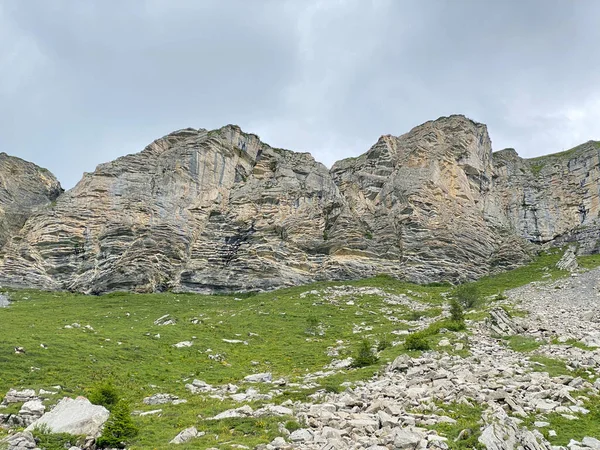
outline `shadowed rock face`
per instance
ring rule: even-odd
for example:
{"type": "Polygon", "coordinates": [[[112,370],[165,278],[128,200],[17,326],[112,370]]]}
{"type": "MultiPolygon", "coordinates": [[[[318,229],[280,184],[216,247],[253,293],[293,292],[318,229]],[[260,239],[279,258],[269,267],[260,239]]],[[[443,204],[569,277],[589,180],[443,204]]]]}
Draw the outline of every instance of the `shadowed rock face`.
{"type": "Polygon", "coordinates": [[[0,153],[0,249],[8,239],[19,231],[27,219],[41,207],[49,204],[57,198],[62,191],[60,184],[50,172],[35,165],[18,158],[9,156],[5,153],[0,153]]]}
{"type": "Polygon", "coordinates": [[[584,223],[592,223],[598,212],[598,152],[594,143],[575,152],[575,163],[561,155],[549,163],[522,159],[510,149],[493,154],[486,127],[459,115],[428,122],[399,137],[383,136],[365,155],[337,162],[330,171],[307,154],[275,149],[232,125],[214,131],[183,129],[155,141],[142,151],[99,166],[53,204],[26,222],[18,234],[4,246],[0,267],[0,283],[97,293],[119,290],[158,291],[167,289],[206,292],[266,289],[318,280],[359,278],[384,273],[418,282],[471,279],[520,264],[529,258],[532,246],[525,241],[546,242],[584,223]]]}

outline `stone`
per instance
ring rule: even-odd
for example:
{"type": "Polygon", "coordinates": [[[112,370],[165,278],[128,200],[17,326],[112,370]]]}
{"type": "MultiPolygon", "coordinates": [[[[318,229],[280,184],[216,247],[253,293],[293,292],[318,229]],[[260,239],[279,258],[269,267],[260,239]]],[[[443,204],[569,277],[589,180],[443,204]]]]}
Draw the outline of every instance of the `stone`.
{"type": "Polygon", "coordinates": [[[249,375],[245,377],[244,376],[244,381],[251,383],[270,383],[272,380],[272,374],[270,373],[256,373],[258,374],[249,375]]]}
{"type": "Polygon", "coordinates": [[[36,420],[43,416],[45,411],[45,407],[41,401],[42,400],[31,400],[24,403],[21,407],[19,414],[23,421],[23,426],[28,426],[36,420]]]}
{"type": "Polygon", "coordinates": [[[158,393],[143,399],[143,403],[149,405],[157,405],[162,404],[173,403],[180,398],[179,397],[169,394],[162,393],[158,393]]]}
{"type": "Polygon", "coordinates": [[[36,449],[37,447],[35,440],[33,436],[30,431],[22,431],[9,436],[1,440],[0,444],[6,444],[9,450],[23,450],[36,449]]]}
{"type": "Polygon", "coordinates": [[[161,409],[158,409],[154,410],[139,412],[140,413],[136,415],[138,415],[141,417],[147,416],[151,416],[155,415],[159,416],[161,415],[163,410],[161,409]]]}
{"type": "Polygon", "coordinates": [[[535,434],[523,427],[520,427],[517,420],[508,416],[505,411],[500,408],[496,408],[485,415],[485,420],[487,424],[483,430],[478,440],[487,450],[513,450],[517,448],[524,448],[534,450],[552,450],[550,445],[541,434],[535,434]]]}
{"type": "Polygon", "coordinates": [[[9,297],[5,294],[0,293],[0,308],[5,308],[9,306],[10,304],[9,297]]]}
{"type": "Polygon", "coordinates": [[[523,333],[524,329],[512,319],[506,311],[506,310],[500,307],[494,307],[489,312],[490,316],[488,320],[488,324],[492,332],[504,335],[511,335],[523,333]]]}
{"type": "Polygon", "coordinates": [[[173,347],[180,348],[192,347],[193,343],[192,341],[183,341],[173,345],[173,347]]]}
{"type": "Polygon", "coordinates": [[[37,400],[38,398],[35,391],[32,389],[25,389],[21,391],[18,391],[14,389],[10,389],[6,394],[2,402],[3,404],[20,403],[28,402],[33,400],[37,400]]]}
{"type": "Polygon", "coordinates": [[[75,435],[82,435],[96,437],[100,435],[103,426],[110,414],[108,410],[102,406],[94,405],[87,399],[83,397],[78,397],[75,399],[65,397],[50,411],[45,413],[42,417],[34,422],[25,429],[30,432],[37,426],[46,426],[52,433],[67,433],[75,435]]]}
{"type": "Polygon", "coordinates": [[[579,267],[577,260],[576,251],[576,246],[571,245],[567,249],[561,258],[557,263],[556,266],[558,269],[567,271],[571,272],[575,272],[579,267]]]}
{"type": "Polygon", "coordinates": [[[189,427],[180,432],[177,436],[170,441],[170,444],[180,444],[185,443],[197,437],[203,436],[206,433],[200,432],[194,427],[189,427]]]}
{"type": "Polygon", "coordinates": [[[289,440],[293,442],[311,442],[313,439],[313,434],[310,430],[306,429],[299,429],[292,432],[289,437],[289,440]]]}
{"type": "Polygon", "coordinates": [[[0,248],[14,235],[19,231],[28,218],[35,214],[52,208],[52,203],[64,192],[60,184],[51,172],[34,164],[15,157],[10,156],[0,151],[0,192],[0,248]]]}
{"type": "Polygon", "coordinates": [[[247,417],[252,415],[254,411],[249,405],[245,405],[239,408],[227,410],[222,412],[210,419],[211,420],[219,420],[227,418],[247,417]]]}
{"type": "Polygon", "coordinates": [[[416,449],[419,444],[424,437],[420,434],[416,433],[407,429],[403,429],[395,432],[395,435],[393,443],[395,449],[401,450],[406,449],[416,449]]]}
{"type": "Polygon", "coordinates": [[[176,324],[176,320],[172,318],[169,314],[167,314],[160,317],[154,321],[154,324],[159,326],[172,325],[176,324]]]}
{"type": "Polygon", "coordinates": [[[597,439],[592,437],[584,437],[582,441],[581,441],[583,445],[595,450],[600,450],[600,440],[597,439]]]}

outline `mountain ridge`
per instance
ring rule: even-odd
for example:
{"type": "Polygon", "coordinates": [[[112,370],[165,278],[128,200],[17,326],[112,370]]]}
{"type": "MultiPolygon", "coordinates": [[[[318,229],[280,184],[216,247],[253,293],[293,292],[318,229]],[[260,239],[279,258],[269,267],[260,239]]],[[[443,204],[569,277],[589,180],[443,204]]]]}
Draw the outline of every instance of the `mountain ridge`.
{"type": "MultiPolygon", "coordinates": [[[[319,280],[359,278],[383,273],[415,282],[464,281],[523,264],[536,251],[531,243],[545,244],[582,226],[593,227],[600,212],[599,186],[599,153],[595,140],[581,145],[564,158],[548,155],[551,162],[533,170],[531,161],[508,149],[493,152],[486,126],[458,114],[422,123],[401,136],[383,135],[365,154],[338,161],[329,169],[309,154],[274,148],[234,124],[212,130],[185,128],[156,139],[141,151],[100,165],[44,210],[30,217],[0,252],[0,283],[96,293],[118,290],[151,291],[166,290],[204,292],[262,290],[319,280]]],[[[586,252],[600,251],[587,232],[586,237],[574,237],[586,252]]]]}

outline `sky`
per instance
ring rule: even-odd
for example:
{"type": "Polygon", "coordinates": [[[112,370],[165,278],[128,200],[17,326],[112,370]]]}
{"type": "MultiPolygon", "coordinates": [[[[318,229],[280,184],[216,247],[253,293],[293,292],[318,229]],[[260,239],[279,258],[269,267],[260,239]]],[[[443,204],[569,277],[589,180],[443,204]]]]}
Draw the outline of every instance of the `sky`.
{"type": "Polygon", "coordinates": [[[92,172],[98,164],[141,150],[153,140],[175,130],[188,127],[213,129],[234,122],[272,146],[310,152],[328,167],[336,160],[366,152],[382,134],[401,135],[422,122],[451,114],[463,114],[487,125],[495,151],[512,146],[524,158],[558,152],[592,139],[600,140],[600,0],[51,0],[0,0],[0,150],[50,169],[67,189],[73,187],[85,172],[92,172]]]}

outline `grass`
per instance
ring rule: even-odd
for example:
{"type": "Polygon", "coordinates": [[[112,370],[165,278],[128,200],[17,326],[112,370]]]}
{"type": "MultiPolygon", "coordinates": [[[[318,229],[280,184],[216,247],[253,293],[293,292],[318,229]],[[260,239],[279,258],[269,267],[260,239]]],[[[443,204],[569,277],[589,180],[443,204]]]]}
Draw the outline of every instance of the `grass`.
{"type": "Polygon", "coordinates": [[[481,431],[482,420],[481,416],[483,409],[478,405],[474,407],[462,404],[455,403],[447,405],[440,405],[447,416],[456,420],[455,424],[442,423],[430,428],[437,430],[439,434],[447,438],[451,449],[456,450],[480,450],[485,448],[477,441],[481,431]],[[467,438],[456,441],[461,431],[467,429],[471,431],[467,438]]]}
{"type": "Polygon", "coordinates": [[[529,264],[512,270],[495,275],[482,278],[472,284],[476,286],[479,293],[482,297],[495,296],[502,293],[506,290],[518,287],[531,282],[547,279],[555,279],[569,275],[567,271],[562,271],[556,268],[556,264],[563,255],[563,250],[559,249],[551,249],[551,250],[543,252],[533,261],[529,264]]]}
{"type": "MultiPolygon", "coordinates": [[[[234,383],[245,389],[243,378],[249,374],[268,371],[276,378],[285,377],[290,381],[301,381],[305,375],[323,370],[333,359],[327,355],[327,349],[343,343],[338,359],[353,356],[362,338],[374,343],[386,336],[393,338],[392,330],[410,329],[408,325],[389,318],[417,320],[439,316],[451,287],[443,284],[423,286],[402,282],[385,276],[351,282],[324,282],[253,295],[138,294],[116,293],[97,297],[61,292],[44,292],[28,290],[10,291],[11,307],[0,309],[0,396],[10,388],[45,388],[60,385],[63,389],[49,400],[51,405],[64,396],[89,395],[93,388],[111,381],[135,411],[157,409],[142,403],[143,398],[158,392],[170,393],[189,400],[183,405],[160,405],[162,416],[134,416],[134,422],[140,433],[129,445],[132,450],[169,448],[167,443],[184,428],[195,426],[207,435],[179,447],[183,449],[226,448],[231,444],[252,446],[269,442],[279,434],[278,425],[293,418],[230,419],[212,422],[206,419],[227,409],[239,407],[242,403],[191,394],[183,387],[196,377],[214,385],[234,383]],[[405,294],[422,303],[423,312],[414,312],[404,306],[387,304],[381,295],[354,293],[346,297],[333,295],[335,286],[376,287],[390,294],[405,294]],[[153,321],[167,313],[177,321],[177,325],[157,326],[153,321]],[[172,345],[182,341],[193,341],[192,347],[176,348],[172,345]],[[246,341],[248,345],[227,343],[224,339],[246,341]],[[25,347],[26,354],[15,354],[13,347],[25,347]],[[80,328],[64,328],[74,323],[81,324],[80,328]],[[217,360],[208,357],[220,354],[217,360]]],[[[308,389],[286,385],[272,402],[303,400],[318,390],[342,392],[344,383],[369,379],[401,353],[418,354],[404,349],[402,345],[381,345],[376,364],[361,368],[343,370],[319,380],[308,389]]],[[[542,255],[528,266],[474,282],[482,298],[543,278],[546,273],[554,278],[567,274],[553,268],[561,252],[553,251],[542,255]]],[[[464,330],[464,324],[445,319],[436,321],[418,333],[434,347],[441,338],[451,338],[464,330]]],[[[471,423],[479,413],[465,411],[471,423]]],[[[271,387],[253,385],[264,393],[271,387]]],[[[257,409],[263,402],[254,402],[249,405],[257,409]]]]}
{"type": "Polygon", "coordinates": [[[539,348],[544,343],[538,341],[534,338],[529,336],[521,335],[515,335],[511,336],[507,336],[503,338],[507,342],[508,347],[517,352],[530,352],[535,350],[539,348]]]}
{"type": "MultiPolygon", "coordinates": [[[[586,147],[589,144],[586,142],[570,149],[564,151],[532,158],[526,159],[532,164],[544,164],[552,159],[561,158],[569,158],[575,155],[576,152],[581,149],[586,147]]],[[[600,142],[593,142],[596,148],[600,148],[600,142]]]]}
{"type": "MultiPolygon", "coordinates": [[[[50,403],[63,396],[89,395],[94,387],[111,380],[135,410],[156,409],[142,404],[142,398],[158,392],[166,392],[188,399],[188,404],[162,406],[162,417],[134,417],[141,434],[132,441],[131,449],[162,448],[182,429],[194,425],[207,432],[207,437],[195,440],[188,448],[201,448],[219,446],[230,441],[250,446],[269,441],[277,435],[277,423],[283,419],[237,420],[210,422],[197,418],[210,416],[242,404],[189,394],[184,385],[196,377],[216,386],[232,382],[242,386],[241,379],[252,373],[268,371],[276,378],[284,376],[291,380],[301,380],[304,375],[321,370],[333,360],[327,356],[327,348],[343,340],[345,348],[338,358],[352,356],[362,337],[374,342],[404,326],[388,319],[386,314],[403,315],[405,307],[386,304],[380,295],[352,295],[353,305],[347,305],[347,298],[329,302],[328,295],[300,295],[311,290],[321,290],[340,285],[380,287],[391,293],[418,292],[425,307],[439,310],[442,288],[428,288],[400,282],[385,276],[348,283],[320,283],[251,296],[212,296],[185,294],[143,294],[117,293],[98,297],[58,292],[43,292],[26,290],[10,292],[12,306],[0,310],[1,335],[0,340],[0,394],[11,388],[46,388],[59,384],[64,388],[50,403]],[[157,326],[153,321],[167,313],[177,321],[177,325],[157,326]],[[186,348],[174,348],[172,344],[192,340],[193,346],[186,348]],[[245,340],[249,345],[226,343],[223,339],[245,340]],[[355,326],[373,327],[368,331],[354,333],[355,326]],[[25,355],[14,354],[15,346],[25,347],[25,355]],[[208,354],[222,354],[222,361],[210,360],[208,354]],[[74,323],[80,324],[81,328],[64,328],[74,323]]],[[[379,354],[380,362],[364,369],[348,370],[322,381],[326,390],[342,389],[339,385],[345,382],[371,378],[383,364],[394,359],[404,349],[387,345],[379,354]]],[[[317,389],[283,388],[287,391],[274,401],[281,402],[287,399],[304,400],[317,389]]]]}
{"type": "Polygon", "coordinates": [[[584,370],[572,370],[567,367],[566,363],[562,360],[541,355],[535,355],[530,357],[530,361],[538,363],[539,364],[533,366],[534,370],[540,372],[547,372],[550,377],[556,377],[566,375],[575,377],[580,376],[587,379],[588,375],[584,370]]]}
{"type": "Polygon", "coordinates": [[[552,344],[557,345],[562,345],[574,347],[587,351],[592,351],[596,350],[596,347],[590,347],[586,345],[582,342],[578,340],[571,338],[565,341],[566,342],[561,342],[556,338],[552,339],[552,344]]]}
{"type": "Polygon", "coordinates": [[[600,266],[600,254],[593,254],[595,255],[590,255],[578,256],[577,259],[579,266],[586,269],[591,269],[600,266]]]}
{"type": "MultiPolygon", "coordinates": [[[[547,427],[539,429],[539,430],[553,446],[566,446],[572,438],[573,439],[580,441],[586,436],[599,438],[600,434],[600,397],[592,397],[587,401],[585,401],[583,406],[590,411],[587,415],[573,413],[572,415],[577,416],[578,420],[569,420],[557,413],[551,413],[546,415],[546,421],[551,424],[547,427]],[[548,433],[549,429],[556,431],[557,437],[551,437],[548,433]]],[[[530,430],[534,428],[533,423],[535,419],[530,417],[524,421],[530,430]]]]}

